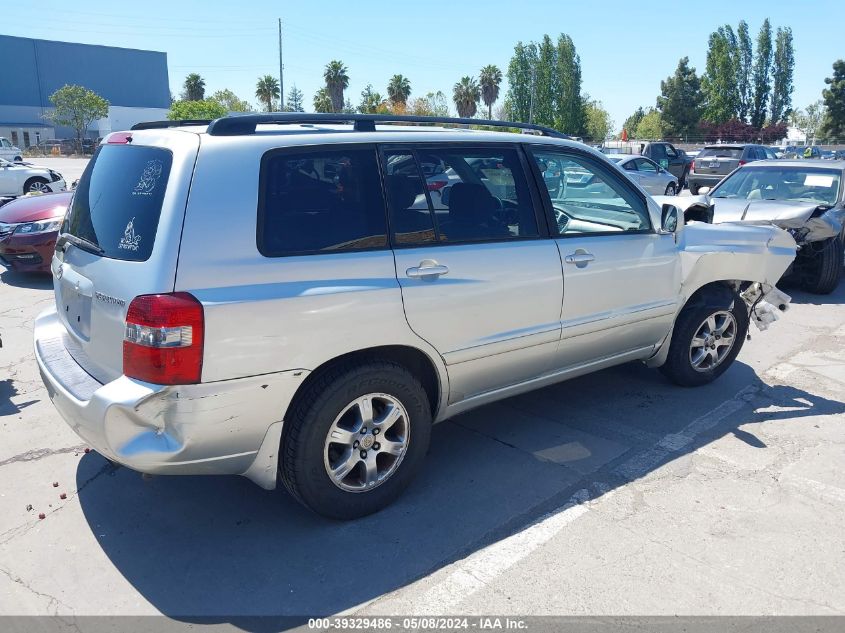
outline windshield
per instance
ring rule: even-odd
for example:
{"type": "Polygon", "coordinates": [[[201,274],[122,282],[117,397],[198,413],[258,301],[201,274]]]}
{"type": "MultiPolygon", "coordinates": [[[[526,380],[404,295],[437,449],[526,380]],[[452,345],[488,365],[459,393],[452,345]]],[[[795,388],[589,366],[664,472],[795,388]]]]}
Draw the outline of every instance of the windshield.
{"type": "Polygon", "coordinates": [[[820,205],[832,206],[836,203],[840,187],[841,172],[837,170],[818,168],[788,167],[746,167],[735,172],[715,188],[712,194],[712,198],[736,198],[748,200],[778,200],[814,203],[820,205]]]}
{"type": "Polygon", "coordinates": [[[698,154],[697,158],[705,158],[707,157],[720,158],[740,159],[743,151],[742,148],[734,147],[716,147],[714,148],[705,148],[698,154]]]}

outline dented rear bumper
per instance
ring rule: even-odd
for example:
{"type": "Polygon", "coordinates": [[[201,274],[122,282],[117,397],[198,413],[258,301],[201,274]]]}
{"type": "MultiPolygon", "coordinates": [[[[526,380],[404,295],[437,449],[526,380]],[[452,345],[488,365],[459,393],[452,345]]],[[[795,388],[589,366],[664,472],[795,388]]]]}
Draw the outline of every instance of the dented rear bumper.
{"type": "Polygon", "coordinates": [[[84,371],[67,350],[63,338],[68,336],[53,308],[39,315],[34,328],[35,354],[46,389],[53,404],[72,429],[96,450],[111,460],[141,472],[156,474],[242,474],[266,488],[275,488],[277,459],[282,427],[282,415],[308,371],[296,370],[260,376],[193,385],[165,386],[149,384],[123,376],[103,385],[84,371]]]}

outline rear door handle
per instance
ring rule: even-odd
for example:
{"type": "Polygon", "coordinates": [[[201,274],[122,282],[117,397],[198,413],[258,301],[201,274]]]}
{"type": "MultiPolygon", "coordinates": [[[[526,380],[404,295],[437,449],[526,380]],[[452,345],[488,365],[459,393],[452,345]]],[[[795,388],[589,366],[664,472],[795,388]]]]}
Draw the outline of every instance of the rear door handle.
{"type": "Polygon", "coordinates": [[[595,256],[591,253],[579,250],[578,252],[565,256],[565,262],[569,264],[574,264],[577,266],[582,267],[595,260],[595,256]]]}
{"type": "Polygon", "coordinates": [[[418,267],[411,267],[406,270],[406,276],[413,279],[434,280],[443,275],[448,274],[449,270],[447,266],[439,264],[432,260],[423,260],[418,267]]]}

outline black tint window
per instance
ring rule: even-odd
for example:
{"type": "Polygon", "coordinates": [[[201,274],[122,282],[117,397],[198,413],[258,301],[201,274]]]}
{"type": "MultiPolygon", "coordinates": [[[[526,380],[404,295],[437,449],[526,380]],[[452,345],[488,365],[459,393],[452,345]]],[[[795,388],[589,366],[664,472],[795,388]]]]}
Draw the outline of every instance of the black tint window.
{"type": "Polygon", "coordinates": [[[385,248],[387,244],[385,212],[375,149],[350,149],[315,151],[296,153],[269,153],[262,162],[261,187],[259,206],[258,245],[260,252],[266,256],[277,256],[361,249],[385,248]]]}
{"type": "Polygon", "coordinates": [[[136,261],[143,261],[149,258],[153,248],[172,161],[172,153],[161,148],[125,145],[105,145],[99,149],[80,180],[62,230],[102,249],[102,255],[109,258],[136,261]]]}
{"type": "MultiPolygon", "coordinates": [[[[425,193],[423,181],[420,175],[420,167],[411,151],[385,151],[385,184],[391,215],[392,228],[397,244],[419,244],[433,242],[437,240],[432,216],[425,193]]],[[[442,166],[428,162],[422,166],[423,173],[427,174],[425,184],[433,197],[439,197],[442,189],[449,182],[442,166]]]]}

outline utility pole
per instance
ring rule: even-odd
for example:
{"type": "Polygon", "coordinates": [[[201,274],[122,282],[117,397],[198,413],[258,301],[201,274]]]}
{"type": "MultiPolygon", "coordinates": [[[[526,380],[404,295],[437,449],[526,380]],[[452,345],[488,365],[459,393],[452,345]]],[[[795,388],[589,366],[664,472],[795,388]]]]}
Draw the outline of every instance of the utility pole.
{"type": "Polygon", "coordinates": [[[280,17],[278,21],[279,55],[279,68],[280,102],[280,110],[284,112],[284,98],[283,65],[282,31],[282,22],[280,17]]]}
{"type": "Polygon", "coordinates": [[[535,88],[536,72],[536,66],[532,66],[531,73],[531,90],[530,99],[529,120],[529,124],[533,123],[534,99],[535,88]]]}

